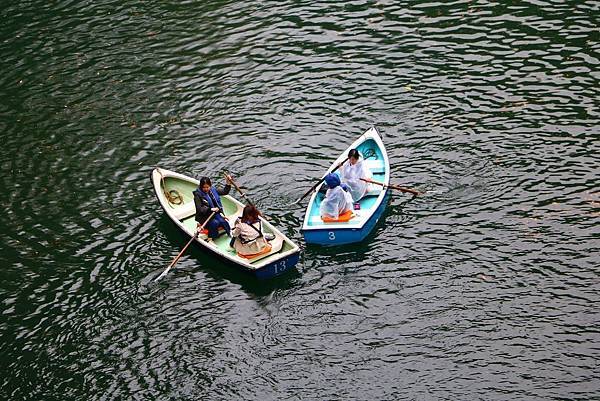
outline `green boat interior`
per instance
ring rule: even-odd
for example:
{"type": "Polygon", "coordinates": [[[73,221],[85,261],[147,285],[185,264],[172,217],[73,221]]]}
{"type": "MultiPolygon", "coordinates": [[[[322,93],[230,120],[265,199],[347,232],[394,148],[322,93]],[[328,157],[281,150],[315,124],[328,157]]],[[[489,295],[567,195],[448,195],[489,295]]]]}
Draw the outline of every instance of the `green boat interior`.
{"type": "MultiPolygon", "coordinates": [[[[188,233],[194,233],[197,223],[195,219],[195,205],[193,199],[193,192],[198,186],[192,182],[173,177],[164,177],[161,184],[161,188],[175,216],[183,225],[188,233]]],[[[293,249],[293,245],[283,239],[281,249],[260,256],[252,259],[243,259],[236,255],[236,251],[229,246],[230,238],[221,230],[220,235],[212,241],[222,253],[226,253],[239,258],[252,264],[264,264],[269,262],[270,256],[278,257],[277,255],[283,252],[293,249]]],[[[227,196],[221,196],[224,212],[232,226],[239,215],[242,213],[243,207],[232,200],[227,196]]],[[[276,234],[269,224],[263,224],[263,230],[265,233],[276,234]]],[[[200,239],[206,239],[206,235],[200,235],[200,239]]],[[[276,238],[282,238],[280,235],[276,238]]]]}

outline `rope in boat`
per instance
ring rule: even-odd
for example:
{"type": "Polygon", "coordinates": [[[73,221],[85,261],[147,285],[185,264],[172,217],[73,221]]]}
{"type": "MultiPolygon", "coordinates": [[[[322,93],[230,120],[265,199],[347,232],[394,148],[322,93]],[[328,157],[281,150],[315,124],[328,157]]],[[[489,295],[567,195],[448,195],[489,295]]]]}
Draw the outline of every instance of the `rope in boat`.
{"type": "Polygon", "coordinates": [[[365,160],[368,159],[372,157],[374,157],[374,159],[378,159],[378,156],[376,152],[373,148],[368,148],[363,152],[363,156],[365,160]]]}
{"type": "Polygon", "coordinates": [[[165,181],[163,174],[159,171],[159,173],[161,177],[163,192],[168,201],[170,206],[173,207],[172,205],[178,205],[183,204],[184,200],[183,201],[183,196],[178,192],[180,191],[174,190],[174,189],[167,192],[166,188],[165,181]]]}

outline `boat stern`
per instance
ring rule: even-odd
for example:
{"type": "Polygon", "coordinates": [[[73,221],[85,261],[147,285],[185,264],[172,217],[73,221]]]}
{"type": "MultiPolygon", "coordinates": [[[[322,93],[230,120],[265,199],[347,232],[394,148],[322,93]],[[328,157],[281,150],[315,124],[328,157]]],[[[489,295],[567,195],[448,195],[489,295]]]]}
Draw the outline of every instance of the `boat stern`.
{"type": "Polygon", "coordinates": [[[298,251],[290,254],[280,259],[279,259],[251,272],[256,278],[261,279],[269,279],[278,276],[280,276],[287,272],[291,270],[295,267],[299,260],[299,249],[298,251]]]}

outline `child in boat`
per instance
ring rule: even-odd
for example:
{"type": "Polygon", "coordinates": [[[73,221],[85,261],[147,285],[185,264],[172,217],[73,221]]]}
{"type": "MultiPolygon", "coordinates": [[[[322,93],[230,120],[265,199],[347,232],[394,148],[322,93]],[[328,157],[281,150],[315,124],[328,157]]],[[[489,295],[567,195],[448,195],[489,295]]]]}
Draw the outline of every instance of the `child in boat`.
{"type": "Polygon", "coordinates": [[[325,182],[329,188],[325,193],[325,197],[322,201],[320,207],[320,213],[322,218],[337,219],[340,215],[352,210],[353,205],[351,193],[342,188],[340,179],[338,175],[330,173],[325,178],[325,182]]]}
{"type": "Polygon", "coordinates": [[[233,243],[232,247],[241,255],[248,255],[257,254],[264,250],[269,245],[266,237],[270,235],[263,233],[262,227],[262,223],[259,217],[260,213],[254,205],[246,205],[243,210],[241,217],[237,219],[232,233],[233,239],[233,243]]]}
{"type": "Polygon", "coordinates": [[[367,182],[361,180],[361,178],[366,179],[371,179],[372,175],[371,172],[364,162],[364,160],[360,160],[360,155],[357,149],[351,149],[348,154],[348,161],[345,162],[340,169],[341,182],[348,186],[354,202],[356,202],[362,198],[368,191],[370,186],[367,182]]]}
{"type": "Polygon", "coordinates": [[[199,228],[210,217],[211,213],[215,213],[211,219],[204,225],[208,232],[208,238],[211,240],[218,237],[218,231],[219,227],[223,227],[227,234],[230,235],[230,226],[224,215],[224,213],[220,195],[227,195],[230,191],[231,187],[230,182],[230,177],[226,175],[227,183],[222,189],[218,189],[212,186],[211,180],[207,177],[202,177],[197,189],[193,191],[194,199],[196,210],[195,221],[196,219],[199,228]]]}

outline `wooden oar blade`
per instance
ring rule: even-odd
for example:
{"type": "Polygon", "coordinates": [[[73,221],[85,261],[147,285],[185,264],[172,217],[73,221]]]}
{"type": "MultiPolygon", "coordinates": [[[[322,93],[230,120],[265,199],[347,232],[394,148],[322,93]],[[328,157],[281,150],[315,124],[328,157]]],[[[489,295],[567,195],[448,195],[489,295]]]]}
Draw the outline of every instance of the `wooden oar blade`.
{"type": "Polygon", "coordinates": [[[422,192],[409,188],[398,186],[399,185],[390,184],[388,187],[392,189],[398,190],[402,192],[409,193],[410,193],[416,196],[422,194],[422,192]]]}
{"type": "Polygon", "coordinates": [[[181,257],[185,251],[197,236],[198,234],[197,232],[188,242],[185,246],[175,258],[163,272],[154,280],[155,282],[159,280],[167,274],[170,270],[177,262],[181,257]]]}
{"type": "Polygon", "coordinates": [[[298,204],[308,195],[313,192],[316,187],[321,181],[318,182],[318,183],[314,185],[311,189],[304,194],[298,199],[293,203],[293,205],[297,205],[298,204]]]}
{"type": "Polygon", "coordinates": [[[306,196],[312,192],[312,188],[311,191],[308,192],[304,194],[293,203],[295,204],[299,204],[306,196]]]}
{"type": "Polygon", "coordinates": [[[163,278],[167,274],[170,269],[169,267],[168,269],[164,270],[158,277],[154,279],[154,282],[156,282],[163,278]]]}

